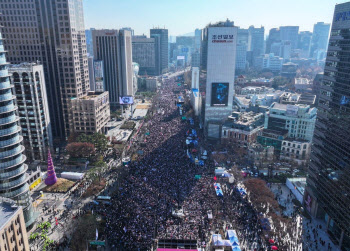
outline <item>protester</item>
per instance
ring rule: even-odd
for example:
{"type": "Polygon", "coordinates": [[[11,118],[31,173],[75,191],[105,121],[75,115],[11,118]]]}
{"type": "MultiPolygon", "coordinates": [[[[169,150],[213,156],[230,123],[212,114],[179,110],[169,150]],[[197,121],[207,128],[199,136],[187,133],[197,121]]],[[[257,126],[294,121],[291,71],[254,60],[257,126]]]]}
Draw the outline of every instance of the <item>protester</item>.
{"type": "MultiPolygon", "coordinates": [[[[266,250],[265,242],[261,238],[262,230],[256,214],[249,201],[238,193],[233,183],[225,185],[221,177],[214,182],[222,182],[224,197],[217,197],[213,185],[214,163],[208,159],[204,166],[197,165],[188,158],[187,151],[188,147],[185,142],[187,133],[194,128],[192,124],[183,121],[179,113],[179,109],[176,105],[176,97],[173,91],[183,91],[182,87],[178,87],[173,80],[168,80],[162,87],[153,101],[156,110],[148,122],[148,134],[145,144],[139,144],[135,150],[142,150],[143,154],[140,160],[132,162],[128,168],[128,175],[120,181],[120,187],[117,193],[112,196],[111,205],[93,205],[93,211],[106,216],[106,235],[110,245],[128,250],[150,250],[152,246],[156,244],[156,239],[198,240],[198,247],[207,245],[212,233],[227,229],[236,229],[242,245],[258,250],[266,250]],[[173,211],[180,209],[184,216],[174,216],[173,211]],[[212,212],[213,218],[208,218],[208,212],[212,212]],[[195,179],[195,175],[201,175],[200,179],[195,179]]],[[[198,132],[200,139],[202,134],[198,132]]]]}

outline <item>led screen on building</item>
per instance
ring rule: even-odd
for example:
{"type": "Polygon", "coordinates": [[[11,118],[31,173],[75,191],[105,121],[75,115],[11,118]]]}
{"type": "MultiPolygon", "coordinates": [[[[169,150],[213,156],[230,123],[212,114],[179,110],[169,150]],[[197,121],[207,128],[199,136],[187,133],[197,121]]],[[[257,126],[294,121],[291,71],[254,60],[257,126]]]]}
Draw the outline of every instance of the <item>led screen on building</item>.
{"type": "Polygon", "coordinates": [[[227,106],[228,104],[229,85],[229,83],[212,83],[212,89],[211,102],[211,106],[227,106]]]}
{"type": "Polygon", "coordinates": [[[120,104],[133,104],[133,97],[125,96],[127,97],[121,97],[119,98],[120,104]]]}

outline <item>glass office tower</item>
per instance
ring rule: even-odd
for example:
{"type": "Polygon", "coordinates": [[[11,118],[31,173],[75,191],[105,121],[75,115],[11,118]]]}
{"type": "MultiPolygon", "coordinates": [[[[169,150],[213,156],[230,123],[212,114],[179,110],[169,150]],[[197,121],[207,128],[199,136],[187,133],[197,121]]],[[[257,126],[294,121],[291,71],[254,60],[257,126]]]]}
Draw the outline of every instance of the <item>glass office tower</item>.
{"type": "Polygon", "coordinates": [[[309,173],[306,191],[304,197],[304,204],[306,209],[314,216],[325,220],[327,227],[327,231],[334,242],[340,245],[342,250],[350,250],[350,136],[350,2],[336,5],[335,9],[324,74],[324,78],[320,89],[320,93],[317,120],[315,128],[309,173]]]}

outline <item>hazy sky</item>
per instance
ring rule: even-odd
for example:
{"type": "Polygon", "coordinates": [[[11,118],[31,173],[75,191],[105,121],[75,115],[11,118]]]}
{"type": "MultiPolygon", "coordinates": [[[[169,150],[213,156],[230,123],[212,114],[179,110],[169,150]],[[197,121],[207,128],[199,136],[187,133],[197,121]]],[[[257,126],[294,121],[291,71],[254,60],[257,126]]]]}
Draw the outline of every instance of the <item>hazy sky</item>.
{"type": "Polygon", "coordinates": [[[331,23],[333,15],[334,9],[336,3],[342,3],[349,0],[84,0],[85,28],[113,28],[132,27],[137,35],[144,33],[149,36],[149,29],[156,26],[165,27],[169,29],[169,35],[179,35],[192,32],[197,28],[203,28],[210,22],[216,22],[228,18],[234,21],[236,26],[243,28],[248,28],[251,24],[257,27],[264,26],[266,34],[272,28],[287,25],[296,25],[300,26],[300,30],[308,30],[312,31],[314,22],[322,21],[331,23]]]}

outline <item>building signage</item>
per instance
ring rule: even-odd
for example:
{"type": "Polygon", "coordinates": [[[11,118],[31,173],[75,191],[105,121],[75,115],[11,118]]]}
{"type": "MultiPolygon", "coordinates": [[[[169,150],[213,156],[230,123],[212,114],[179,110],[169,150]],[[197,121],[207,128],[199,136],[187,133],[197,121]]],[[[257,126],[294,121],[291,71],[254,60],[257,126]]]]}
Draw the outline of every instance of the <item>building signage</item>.
{"type": "Polygon", "coordinates": [[[335,19],[336,22],[341,21],[350,20],[350,11],[345,11],[347,12],[341,12],[336,14],[335,19]]]}
{"type": "Polygon", "coordinates": [[[119,98],[120,104],[133,104],[133,97],[129,96],[124,96],[126,97],[121,97],[119,98]]]}
{"type": "Polygon", "coordinates": [[[212,43],[233,43],[234,35],[212,35],[212,43]]]}
{"type": "Polygon", "coordinates": [[[229,83],[212,83],[211,104],[213,106],[227,106],[228,102],[229,87],[229,83]]]}

